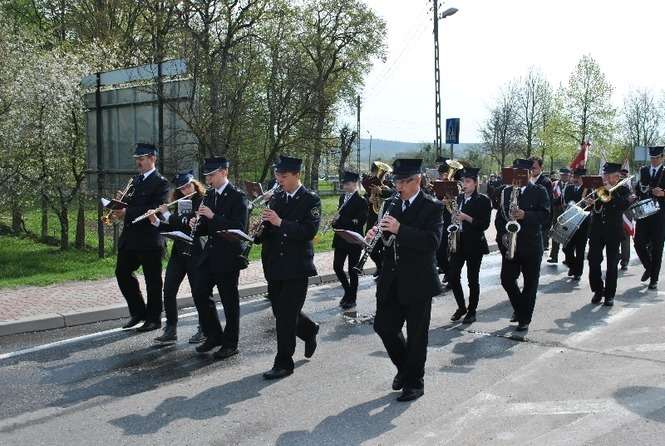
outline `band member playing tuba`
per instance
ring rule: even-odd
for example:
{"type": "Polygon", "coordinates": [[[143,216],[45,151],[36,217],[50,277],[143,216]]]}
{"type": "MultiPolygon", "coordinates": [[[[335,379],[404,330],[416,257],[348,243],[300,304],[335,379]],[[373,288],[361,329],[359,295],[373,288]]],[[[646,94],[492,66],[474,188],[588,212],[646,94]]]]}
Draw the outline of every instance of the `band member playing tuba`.
{"type": "Polygon", "coordinates": [[[650,165],[642,167],[640,171],[640,180],[637,186],[636,193],[640,200],[651,198],[659,204],[659,210],[651,215],[637,220],[634,242],[636,251],[645,270],[640,280],[644,281],[649,280],[649,289],[656,289],[661,267],[665,234],[665,167],[663,163],[663,146],[649,147],[650,165]]]}
{"type": "Polygon", "coordinates": [[[238,346],[240,317],[238,283],[240,270],[246,266],[242,261],[240,241],[228,239],[220,235],[220,231],[233,229],[244,230],[247,223],[248,207],[245,194],[228,181],[229,161],[221,156],[205,159],[202,171],[206,178],[206,182],[211,188],[203,200],[196,214],[190,221],[195,244],[198,243],[203,247],[198,264],[198,279],[193,294],[194,300],[206,339],[202,344],[196,347],[197,352],[204,353],[221,346],[214,354],[215,358],[224,359],[239,353],[238,346]],[[219,292],[225,315],[225,328],[222,329],[215,303],[211,296],[215,286],[219,292]]]}
{"type": "Polygon", "coordinates": [[[398,159],[394,161],[395,186],[400,195],[385,202],[388,210],[379,223],[380,227],[374,227],[367,234],[368,239],[373,240],[378,231],[388,238],[383,255],[383,269],[377,284],[377,308],[373,327],[382,340],[389,356],[398,371],[391,386],[395,390],[402,390],[399,401],[415,400],[424,394],[424,368],[426,360],[432,298],[442,292],[436,269],[435,255],[442,236],[442,205],[423,193],[420,188],[422,159],[398,159]],[[401,329],[406,321],[406,341],[401,329]]]}
{"type": "MultiPolygon", "coordinates": [[[[332,228],[350,230],[362,234],[367,219],[368,209],[367,202],[358,194],[358,185],[359,175],[354,172],[345,171],[342,181],[342,187],[345,193],[340,196],[337,212],[332,223],[332,228]]],[[[352,309],[356,304],[358,284],[358,272],[352,268],[358,263],[362,250],[361,246],[349,243],[335,233],[332,244],[334,251],[333,269],[344,290],[344,295],[339,304],[344,309],[352,309]],[[344,263],[348,257],[349,279],[344,272],[344,263]]]]}
{"type": "Polygon", "coordinates": [[[623,236],[623,213],[627,208],[629,204],[628,198],[630,194],[628,187],[623,186],[615,187],[619,182],[621,164],[607,162],[603,167],[603,179],[607,188],[614,188],[607,193],[606,199],[595,194],[585,198],[586,204],[592,208],[588,261],[589,265],[589,282],[593,293],[592,304],[599,304],[604,296],[604,305],[612,307],[617,285],[619,243],[623,236]],[[602,281],[601,264],[603,260],[603,250],[605,254],[607,267],[605,282],[602,281]]]}
{"type": "Polygon", "coordinates": [[[162,259],[165,247],[165,243],[158,228],[146,219],[136,223],[131,223],[136,218],[166,202],[169,191],[169,182],[156,171],[155,165],[158,152],[155,145],[140,143],[135,148],[134,158],[140,174],[133,178],[134,191],[132,195],[126,194],[128,208],[114,212],[115,216],[124,219],[123,229],[118,242],[118,252],[115,273],[119,287],[128,304],[130,319],[122,328],[130,328],[144,321],[138,331],[149,331],[161,328],[162,296],[162,259]],[[137,278],[133,273],[142,267],[147,289],[147,306],[144,302],[137,278]]]}
{"type": "MultiPolygon", "coordinates": [[[[183,280],[187,275],[191,290],[195,290],[196,278],[198,271],[197,267],[201,250],[199,244],[191,246],[181,240],[176,240],[173,244],[170,257],[166,269],[163,292],[164,306],[167,319],[163,334],[154,340],[158,342],[173,342],[177,340],[177,326],[178,320],[177,293],[183,280]]],[[[171,213],[166,205],[160,205],[159,210],[161,219],[155,214],[149,216],[150,222],[158,227],[161,232],[180,231],[186,234],[190,233],[189,219],[192,217],[194,210],[198,209],[205,194],[205,186],[194,179],[193,171],[177,173],[172,183],[175,187],[173,194],[173,201],[194,193],[189,202],[189,207],[179,206],[175,212],[171,213]]],[[[198,342],[203,334],[198,334],[192,342],[198,342]]]]}
{"type": "Polygon", "coordinates": [[[449,280],[458,308],[451,318],[452,321],[456,321],[466,314],[463,323],[468,324],[475,321],[480,292],[479,275],[483,255],[489,254],[488,244],[484,233],[490,225],[491,211],[491,200],[486,196],[477,192],[479,168],[466,167],[462,172],[463,184],[463,193],[457,197],[457,203],[458,215],[453,218],[459,225],[459,244],[450,259],[450,267],[449,280]],[[466,307],[461,281],[461,272],[465,262],[467,269],[467,277],[469,289],[469,305],[466,307]]]}
{"type": "MultiPolygon", "coordinates": [[[[550,207],[549,196],[545,188],[528,181],[525,185],[507,186],[502,190],[501,206],[496,215],[495,224],[497,232],[497,243],[502,254],[501,283],[509,298],[514,311],[511,322],[518,322],[517,331],[527,331],[534,311],[541,264],[544,247],[542,237],[542,228],[550,219],[550,207]],[[512,239],[506,227],[511,222],[518,225],[512,246],[505,245],[503,241],[512,239]],[[523,287],[521,291],[517,282],[521,273],[523,277],[523,287]]],[[[515,176],[527,175],[534,162],[518,158],[513,165],[515,176]]]]}
{"type": "Polygon", "coordinates": [[[270,209],[264,210],[262,216],[265,228],[255,236],[255,243],[263,245],[261,254],[264,274],[268,283],[268,295],[276,321],[277,341],[277,352],[272,369],[263,374],[264,379],[278,379],[292,375],[294,368],[293,356],[296,344],[296,336],[305,341],[305,357],[310,358],[315,352],[317,345],[316,336],[320,328],[302,310],[307,294],[308,278],[317,274],[313,261],[314,254],[312,242],[318,230],[320,222],[321,202],[319,197],[305,188],[300,181],[302,159],[281,156],[275,165],[275,177],[283,191],[272,195],[270,209]]]}
{"type": "MultiPolygon", "coordinates": [[[[586,248],[589,230],[589,218],[582,222],[569,242],[563,249],[567,260],[566,262],[569,269],[568,274],[574,281],[579,281],[583,273],[586,248]]],[[[570,202],[578,203],[586,196],[587,192],[582,183],[582,176],[586,175],[587,171],[585,168],[576,168],[573,173],[573,178],[570,184],[567,185],[563,194],[563,200],[567,207],[570,202]]]]}

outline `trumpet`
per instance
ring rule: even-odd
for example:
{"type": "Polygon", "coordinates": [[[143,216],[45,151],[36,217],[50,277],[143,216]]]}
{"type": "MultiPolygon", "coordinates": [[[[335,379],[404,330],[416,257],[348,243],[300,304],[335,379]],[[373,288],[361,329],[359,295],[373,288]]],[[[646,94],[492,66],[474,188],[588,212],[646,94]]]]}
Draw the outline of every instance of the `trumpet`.
{"type": "MultiPolygon", "coordinates": [[[[133,224],[141,221],[158,212],[159,212],[159,208],[155,209],[151,209],[147,211],[147,212],[136,218],[130,222],[133,224]]],[[[188,195],[187,195],[169,203],[165,204],[167,208],[176,204],[181,201],[189,198],[196,194],[198,192],[194,192],[188,195]]]]}
{"type": "MultiPolygon", "coordinates": [[[[107,226],[111,226],[114,222],[113,214],[114,210],[110,208],[106,208],[101,218],[100,219],[103,224],[107,226]]],[[[132,194],[128,193],[133,185],[133,178],[130,178],[126,186],[120,194],[116,200],[121,201],[127,196],[131,196],[132,194]]]]}

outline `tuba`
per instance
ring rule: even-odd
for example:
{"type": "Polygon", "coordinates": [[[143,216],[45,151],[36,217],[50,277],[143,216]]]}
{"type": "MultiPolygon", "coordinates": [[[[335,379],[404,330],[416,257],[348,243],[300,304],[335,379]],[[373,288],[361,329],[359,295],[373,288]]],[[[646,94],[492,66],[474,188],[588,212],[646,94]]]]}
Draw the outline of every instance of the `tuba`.
{"type": "Polygon", "coordinates": [[[464,169],[464,167],[459,161],[452,159],[450,160],[446,160],[446,164],[447,164],[449,168],[447,178],[450,181],[454,181],[454,177],[457,172],[463,169],[464,169]]]}
{"type": "Polygon", "coordinates": [[[363,179],[362,183],[363,187],[370,193],[368,200],[372,210],[376,215],[380,211],[383,200],[381,196],[381,188],[383,185],[386,174],[392,173],[392,168],[386,163],[379,161],[374,161],[374,164],[377,168],[376,176],[369,176],[363,179]]]}

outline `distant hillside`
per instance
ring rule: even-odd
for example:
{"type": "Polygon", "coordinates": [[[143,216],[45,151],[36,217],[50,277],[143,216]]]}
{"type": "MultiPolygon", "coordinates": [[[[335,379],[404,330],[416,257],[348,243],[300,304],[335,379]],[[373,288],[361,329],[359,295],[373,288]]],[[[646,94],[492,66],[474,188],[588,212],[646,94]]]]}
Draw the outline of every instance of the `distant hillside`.
{"type": "MultiPolygon", "coordinates": [[[[379,139],[372,139],[371,155],[373,160],[378,158],[385,160],[392,160],[396,155],[413,154],[417,153],[422,147],[428,143],[424,142],[420,143],[405,142],[379,139]]],[[[466,151],[475,144],[468,144],[464,143],[454,146],[454,152],[455,158],[463,158],[466,151]]],[[[361,159],[366,160],[369,155],[369,139],[361,139],[361,159]]],[[[442,148],[444,156],[449,157],[450,147],[444,145],[442,148]]]]}

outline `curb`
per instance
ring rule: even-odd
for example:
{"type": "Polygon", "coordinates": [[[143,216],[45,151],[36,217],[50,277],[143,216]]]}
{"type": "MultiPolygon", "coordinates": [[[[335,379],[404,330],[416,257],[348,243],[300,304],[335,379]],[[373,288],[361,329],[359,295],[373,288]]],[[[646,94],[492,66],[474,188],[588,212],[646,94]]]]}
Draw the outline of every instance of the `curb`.
{"type": "MultiPolygon", "coordinates": [[[[130,317],[126,304],[117,304],[109,306],[92,307],[84,311],[78,312],[59,313],[45,314],[19,320],[5,321],[0,321],[0,337],[11,335],[69,327],[130,317]]],[[[239,298],[243,299],[267,293],[267,283],[249,285],[239,288],[239,298]]],[[[336,281],[337,279],[334,273],[314,276],[309,278],[309,286],[316,286],[336,281]]],[[[177,297],[177,305],[179,309],[195,306],[191,295],[177,297]]],[[[498,246],[494,243],[489,246],[490,253],[498,251],[498,246]]],[[[375,267],[366,269],[366,274],[371,274],[375,272],[375,267]]],[[[215,292],[214,297],[219,297],[215,292]]]]}

